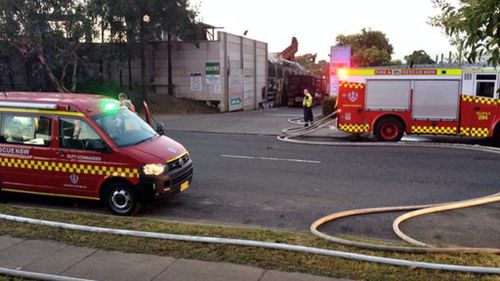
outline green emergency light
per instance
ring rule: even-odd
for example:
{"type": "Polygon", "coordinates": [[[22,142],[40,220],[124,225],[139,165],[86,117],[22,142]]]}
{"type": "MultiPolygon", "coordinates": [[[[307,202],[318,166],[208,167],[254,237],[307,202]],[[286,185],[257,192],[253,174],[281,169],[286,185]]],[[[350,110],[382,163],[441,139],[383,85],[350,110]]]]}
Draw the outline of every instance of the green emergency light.
{"type": "Polygon", "coordinates": [[[109,100],[105,100],[101,105],[102,111],[106,113],[114,112],[119,110],[120,106],[120,104],[116,101],[109,100]]]}

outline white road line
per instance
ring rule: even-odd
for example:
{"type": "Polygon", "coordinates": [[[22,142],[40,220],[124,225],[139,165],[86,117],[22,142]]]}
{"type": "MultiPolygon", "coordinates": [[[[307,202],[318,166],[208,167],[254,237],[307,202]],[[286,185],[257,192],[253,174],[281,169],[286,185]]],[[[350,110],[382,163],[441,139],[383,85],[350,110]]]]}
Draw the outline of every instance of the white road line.
{"type": "Polygon", "coordinates": [[[277,161],[294,162],[302,163],[317,164],[321,164],[321,162],[319,161],[310,160],[294,159],[277,158],[267,157],[255,157],[251,156],[233,155],[220,155],[221,157],[226,158],[240,159],[257,160],[277,161]]]}

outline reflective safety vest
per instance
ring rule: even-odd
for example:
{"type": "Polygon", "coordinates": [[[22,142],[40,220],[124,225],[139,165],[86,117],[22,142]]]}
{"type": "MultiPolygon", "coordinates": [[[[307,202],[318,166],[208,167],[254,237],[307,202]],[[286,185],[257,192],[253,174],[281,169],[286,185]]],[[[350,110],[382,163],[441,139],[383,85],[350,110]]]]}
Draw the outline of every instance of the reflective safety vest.
{"type": "Polygon", "coordinates": [[[303,100],[303,107],[307,107],[308,108],[312,107],[313,99],[312,95],[309,93],[307,94],[306,94],[303,100]]]}

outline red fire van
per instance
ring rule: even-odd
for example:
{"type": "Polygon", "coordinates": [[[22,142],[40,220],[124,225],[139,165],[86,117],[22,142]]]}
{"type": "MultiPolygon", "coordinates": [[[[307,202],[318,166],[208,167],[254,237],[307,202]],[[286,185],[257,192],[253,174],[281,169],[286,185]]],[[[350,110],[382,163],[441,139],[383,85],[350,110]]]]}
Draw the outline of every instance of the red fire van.
{"type": "Polygon", "coordinates": [[[143,202],[160,197],[171,196],[184,191],[190,186],[193,175],[193,165],[188,152],[182,145],[167,137],[159,134],[138,116],[120,105],[118,101],[96,95],[47,93],[20,93],[9,92],[0,94],[0,188],[2,192],[12,192],[86,199],[103,201],[113,214],[125,216],[133,214],[143,202]]]}

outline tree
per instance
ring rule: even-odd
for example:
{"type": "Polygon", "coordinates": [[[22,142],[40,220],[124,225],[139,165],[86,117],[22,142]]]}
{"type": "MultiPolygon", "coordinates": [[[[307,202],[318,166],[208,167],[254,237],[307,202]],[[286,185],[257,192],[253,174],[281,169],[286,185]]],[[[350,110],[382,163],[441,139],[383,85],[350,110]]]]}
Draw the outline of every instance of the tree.
{"type": "Polygon", "coordinates": [[[139,46],[139,55],[141,67],[141,86],[144,92],[146,82],[145,75],[145,45],[152,40],[160,38],[163,34],[167,34],[168,78],[168,91],[169,95],[173,95],[172,62],[172,55],[171,53],[172,41],[179,38],[186,39],[193,39],[193,35],[198,26],[195,20],[197,14],[196,10],[192,9],[188,0],[151,0],[147,1],[137,0],[91,0],[95,10],[105,22],[102,25],[110,28],[111,39],[117,42],[126,43],[129,66],[129,85],[131,85],[131,62],[134,57],[134,51],[139,46]]]}
{"type": "Polygon", "coordinates": [[[143,19],[147,14],[151,1],[129,0],[90,0],[89,5],[89,9],[96,20],[93,24],[101,27],[101,42],[104,42],[105,33],[109,34],[107,40],[112,46],[106,50],[108,51],[107,57],[111,60],[122,57],[122,52],[126,52],[128,75],[128,81],[129,89],[132,89],[133,84],[132,69],[132,62],[137,56],[136,50],[139,49],[139,53],[141,68],[141,84],[144,94],[145,80],[145,74],[144,43],[146,36],[145,32],[149,31],[149,29],[144,28],[145,24],[143,19]]]}
{"type": "Polygon", "coordinates": [[[443,28],[446,34],[452,38],[459,50],[460,56],[462,49],[470,64],[482,59],[483,55],[487,55],[487,63],[495,67],[500,64],[500,0],[459,0],[457,7],[447,0],[433,0],[433,3],[441,10],[441,14],[431,18],[431,24],[443,28]]]}
{"type": "Polygon", "coordinates": [[[395,59],[394,61],[393,59],[390,63],[391,66],[399,66],[403,65],[403,62],[399,59],[395,59]]]}
{"type": "Polygon", "coordinates": [[[389,65],[391,61],[391,56],[393,52],[393,47],[384,33],[377,31],[362,29],[361,33],[349,35],[341,35],[337,36],[336,41],[338,45],[350,45],[352,48],[352,64],[357,67],[374,66],[382,66],[389,65]]]}
{"type": "Polygon", "coordinates": [[[423,50],[415,50],[417,51],[413,51],[413,53],[404,57],[405,60],[408,65],[419,64],[435,64],[436,62],[423,50]]]}
{"type": "Polygon", "coordinates": [[[85,1],[59,0],[34,1],[26,0],[1,0],[0,5],[0,40],[6,43],[2,50],[8,52],[5,48],[15,50],[23,59],[29,67],[27,71],[30,75],[34,71],[45,75],[56,90],[63,92],[75,91],[77,83],[77,74],[80,67],[85,61],[82,53],[86,46],[80,42],[91,40],[93,32],[92,26],[86,14],[85,1]]]}
{"type": "Polygon", "coordinates": [[[197,11],[190,8],[188,0],[171,0],[167,1],[163,0],[158,0],[153,4],[152,17],[155,22],[159,23],[161,30],[167,33],[167,51],[168,63],[167,67],[168,85],[168,95],[173,95],[174,87],[173,83],[172,50],[172,42],[174,38],[182,38],[194,40],[193,43],[197,44],[197,40],[193,36],[198,27],[196,21],[197,11]]]}
{"type": "MultiPolygon", "coordinates": [[[[1,0],[0,5],[0,42],[0,54],[8,54],[13,50],[23,59],[29,81],[32,77],[43,76],[43,80],[50,81],[52,88],[62,92],[76,91],[79,75],[92,72],[87,70],[87,61],[90,56],[100,61],[100,71],[103,75],[103,64],[105,59],[111,61],[122,57],[122,52],[126,48],[128,60],[129,84],[132,87],[132,69],[131,64],[137,53],[140,58],[141,68],[141,85],[144,89],[146,82],[145,74],[146,64],[145,44],[159,38],[163,32],[168,35],[169,93],[173,95],[171,45],[173,40],[195,40],[196,31],[200,31],[200,27],[195,20],[197,12],[190,7],[188,0],[76,0],[1,0]],[[110,43],[98,46],[90,44],[100,39],[100,43],[110,43]]],[[[10,60],[3,60],[1,64],[9,67],[10,60]]]]}

